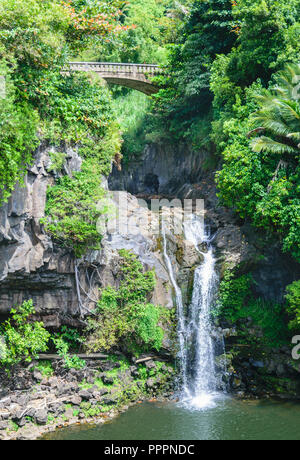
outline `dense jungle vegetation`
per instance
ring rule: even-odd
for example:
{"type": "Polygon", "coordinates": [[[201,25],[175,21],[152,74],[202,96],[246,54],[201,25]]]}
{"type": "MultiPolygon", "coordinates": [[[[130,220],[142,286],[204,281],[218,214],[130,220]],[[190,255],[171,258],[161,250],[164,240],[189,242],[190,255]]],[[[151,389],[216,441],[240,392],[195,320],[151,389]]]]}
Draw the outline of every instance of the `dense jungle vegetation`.
{"type": "Polygon", "coordinates": [[[185,141],[195,149],[204,149],[215,154],[222,166],[216,177],[220,198],[223,204],[236,210],[242,218],[250,218],[256,226],[276,235],[282,242],[284,251],[289,252],[300,262],[299,141],[299,88],[300,72],[299,59],[300,35],[299,20],[300,12],[298,0],[285,2],[256,0],[252,2],[241,0],[234,2],[228,1],[198,0],[191,5],[190,13],[180,25],[176,42],[168,46],[169,54],[164,76],[157,78],[162,88],[154,98],[152,113],[145,118],[146,140],[156,140],[169,139],[185,141]]]}
{"type": "MultiPolygon", "coordinates": [[[[0,75],[5,78],[5,97],[0,97],[0,203],[7,201],[17,182],[22,182],[34,151],[42,141],[62,150],[52,158],[52,169],[58,171],[63,167],[65,146],[75,147],[83,159],[82,170],[71,177],[63,176],[48,190],[47,215],[43,222],[46,229],[56,241],[72,249],[79,258],[90,248],[98,248],[101,239],[95,227],[101,211],[94,204],[105,197],[100,175],[109,175],[112,161],[119,163],[122,152],[124,164],[139,154],[146,142],[185,142],[195,150],[205,150],[219,165],[216,178],[220,202],[280,241],[284,250],[300,262],[300,62],[300,0],[131,0],[127,2],[88,0],[2,0],[0,4],[0,75]],[[69,60],[84,60],[157,63],[164,67],[164,74],[155,79],[161,90],[151,100],[143,95],[118,88],[110,88],[93,75],[62,74],[61,70],[69,60]]],[[[138,301],[130,291],[128,308],[133,306],[136,315],[129,326],[135,344],[159,348],[161,341],[158,310],[146,302],[145,294],[138,301]],[[135,326],[138,318],[142,318],[138,330],[135,326]]],[[[229,276],[221,287],[222,306],[233,321],[246,303],[257,316],[260,307],[256,300],[243,295],[245,284],[249,292],[249,279],[238,280],[235,287],[229,276]],[[242,293],[236,308],[225,299],[228,287],[242,293]]],[[[293,330],[300,326],[300,280],[287,288],[287,304],[293,330]]],[[[122,294],[107,290],[99,306],[104,322],[109,320],[111,313],[107,307],[116,308],[122,294]]],[[[108,347],[102,324],[91,324],[95,337],[104,347],[108,347]]],[[[122,330],[124,318],[116,318],[115,340],[122,338],[128,330],[122,330]]],[[[33,335],[42,334],[42,349],[49,338],[37,323],[33,335]]],[[[140,272],[141,284],[146,283],[145,293],[152,287],[151,274],[144,280],[140,272]]],[[[32,305],[26,303],[20,313],[24,317],[32,312],[32,305]]],[[[36,350],[34,341],[27,346],[33,354],[36,350]]],[[[11,330],[8,322],[4,334],[11,330]]],[[[68,354],[61,344],[62,355],[68,354]]]]}

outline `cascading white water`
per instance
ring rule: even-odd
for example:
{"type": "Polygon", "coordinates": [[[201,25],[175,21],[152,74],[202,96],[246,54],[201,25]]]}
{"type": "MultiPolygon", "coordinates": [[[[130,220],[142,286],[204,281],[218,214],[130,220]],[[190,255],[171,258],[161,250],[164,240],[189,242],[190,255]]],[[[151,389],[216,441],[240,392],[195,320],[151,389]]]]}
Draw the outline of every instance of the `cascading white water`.
{"type": "Polygon", "coordinates": [[[210,236],[205,230],[202,220],[193,214],[188,222],[185,222],[184,227],[185,238],[194,244],[196,248],[204,257],[203,263],[195,270],[192,301],[186,318],[185,314],[181,291],[177,284],[170,258],[167,252],[167,245],[165,232],[163,230],[164,248],[164,254],[170,276],[176,295],[179,328],[178,329],[180,350],[179,355],[183,384],[181,395],[184,404],[200,409],[212,404],[217,389],[215,366],[214,342],[212,336],[211,310],[218,280],[215,268],[216,263],[210,241],[210,236]],[[199,247],[202,242],[207,245],[207,251],[200,251],[199,247]]]}
{"type": "Polygon", "coordinates": [[[191,306],[192,324],[195,336],[195,354],[194,369],[195,375],[192,384],[192,404],[200,407],[209,401],[216,390],[215,360],[214,349],[214,344],[212,336],[211,311],[213,296],[217,280],[215,269],[215,262],[212,249],[211,247],[204,256],[204,262],[195,272],[193,297],[191,306]]]}
{"type": "Polygon", "coordinates": [[[174,288],[176,299],[177,308],[178,328],[179,346],[179,350],[178,357],[180,362],[183,384],[183,388],[186,389],[188,384],[187,373],[187,360],[186,337],[186,322],[184,313],[184,309],[182,295],[181,291],[176,281],[171,260],[168,254],[167,249],[167,241],[164,226],[162,226],[162,233],[164,245],[164,255],[171,282],[174,288]]]}

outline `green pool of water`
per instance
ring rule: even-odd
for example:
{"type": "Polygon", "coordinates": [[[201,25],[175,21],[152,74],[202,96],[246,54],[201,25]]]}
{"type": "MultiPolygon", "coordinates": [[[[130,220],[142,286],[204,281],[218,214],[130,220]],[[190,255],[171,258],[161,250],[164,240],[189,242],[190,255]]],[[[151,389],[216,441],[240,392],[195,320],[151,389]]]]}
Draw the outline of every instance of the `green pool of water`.
{"type": "Polygon", "coordinates": [[[244,402],[224,397],[216,401],[215,406],[201,410],[192,410],[173,403],[145,403],[135,406],[108,423],[96,426],[85,425],[78,427],[64,429],[48,435],[45,439],[54,440],[166,440],[300,440],[300,404],[287,402],[255,401],[244,402]]]}

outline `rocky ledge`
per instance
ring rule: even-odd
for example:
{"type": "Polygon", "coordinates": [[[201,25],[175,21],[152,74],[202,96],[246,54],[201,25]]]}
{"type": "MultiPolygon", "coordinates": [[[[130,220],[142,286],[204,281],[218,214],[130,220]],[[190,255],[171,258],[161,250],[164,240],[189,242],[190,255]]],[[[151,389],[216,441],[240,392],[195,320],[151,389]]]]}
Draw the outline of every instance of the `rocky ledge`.
{"type": "Polygon", "coordinates": [[[48,432],[70,425],[94,422],[103,423],[138,401],[154,398],[169,398],[174,392],[174,369],[170,364],[160,361],[149,360],[141,364],[130,363],[124,358],[116,358],[102,362],[89,361],[83,370],[66,370],[60,361],[54,362],[52,375],[47,376],[41,372],[42,367],[35,362],[31,363],[27,368],[17,368],[9,379],[5,374],[1,374],[0,411],[0,439],[5,440],[13,439],[24,440],[35,439],[48,432]]]}
{"type": "Polygon", "coordinates": [[[246,399],[264,399],[268,398],[290,400],[300,400],[300,366],[298,361],[292,358],[291,346],[285,345],[273,347],[267,346],[256,340],[264,338],[264,332],[262,328],[253,323],[252,317],[238,320],[233,327],[229,322],[226,329],[219,327],[217,329],[219,334],[225,338],[226,350],[225,354],[220,354],[216,359],[216,365],[218,369],[227,369],[223,376],[223,380],[228,391],[233,395],[239,398],[246,399]],[[247,332],[247,341],[245,341],[245,329],[247,332]]]}

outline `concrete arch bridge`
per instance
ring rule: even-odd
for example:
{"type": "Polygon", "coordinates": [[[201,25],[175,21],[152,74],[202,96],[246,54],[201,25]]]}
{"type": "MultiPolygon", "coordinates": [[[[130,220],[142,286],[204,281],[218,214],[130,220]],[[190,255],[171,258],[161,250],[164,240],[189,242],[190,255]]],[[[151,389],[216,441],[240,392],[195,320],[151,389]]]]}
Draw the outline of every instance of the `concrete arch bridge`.
{"type": "Polygon", "coordinates": [[[139,91],[147,95],[151,95],[158,92],[158,88],[152,83],[151,78],[163,72],[162,70],[158,65],[142,64],[107,63],[95,62],[69,62],[69,69],[78,72],[94,72],[98,74],[109,83],[124,86],[139,91]]]}

